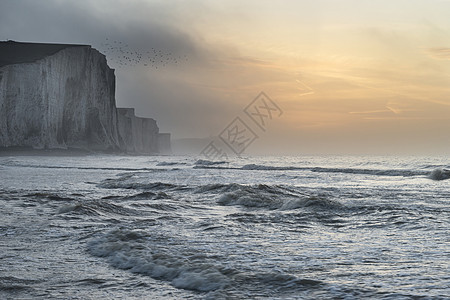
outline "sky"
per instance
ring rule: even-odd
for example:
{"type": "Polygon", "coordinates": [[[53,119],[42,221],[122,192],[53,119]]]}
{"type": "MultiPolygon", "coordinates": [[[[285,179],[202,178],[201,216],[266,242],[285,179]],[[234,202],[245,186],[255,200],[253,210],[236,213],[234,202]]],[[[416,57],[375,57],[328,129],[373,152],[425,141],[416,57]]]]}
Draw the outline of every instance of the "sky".
{"type": "Polygon", "coordinates": [[[398,154],[449,155],[450,148],[450,0],[376,0],[254,1],[232,0],[222,1],[84,0],[0,0],[0,40],[59,43],[89,44],[106,55],[109,65],[115,69],[117,80],[116,99],[118,107],[134,107],[138,116],[155,118],[162,132],[170,132],[173,139],[188,138],[208,138],[220,135],[236,117],[253,130],[257,139],[246,149],[246,153],[267,154],[398,154]],[[262,130],[244,111],[261,92],[265,93],[281,111],[271,117],[262,130]],[[120,55],[110,48],[119,46],[128,51],[142,54],[162,53],[171,60],[121,65],[120,55]]]}

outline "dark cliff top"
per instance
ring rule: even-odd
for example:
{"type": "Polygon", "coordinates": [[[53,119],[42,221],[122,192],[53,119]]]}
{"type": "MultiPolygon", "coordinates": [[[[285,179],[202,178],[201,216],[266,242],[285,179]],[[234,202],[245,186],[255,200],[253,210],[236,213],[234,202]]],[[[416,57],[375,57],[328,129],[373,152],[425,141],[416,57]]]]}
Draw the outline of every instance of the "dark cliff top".
{"type": "Polygon", "coordinates": [[[9,41],[4,42],[0,42],[0,67],[11,64],[24,63],[30,63],[44,58],[48,56],[52,55],[61,50],[71,47],[90,47],[89,45],[71,44],[56,44],[36,43],[32,43],[9,41]]]}

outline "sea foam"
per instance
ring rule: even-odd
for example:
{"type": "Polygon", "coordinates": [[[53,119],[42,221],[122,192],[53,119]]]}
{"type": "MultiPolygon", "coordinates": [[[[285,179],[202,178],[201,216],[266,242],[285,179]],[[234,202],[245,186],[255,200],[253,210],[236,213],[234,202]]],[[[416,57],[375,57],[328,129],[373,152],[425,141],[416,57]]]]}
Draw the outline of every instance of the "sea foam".
{"type": "Polygon", "coordinates": [[[149,238],[144,233],[137,231],[125,229],[116,229],[96,239],[91,240],[88,245],[88,251],[95,256],[107,258],[109,263],[114,267],[149,276],[155,279],[167,281],[177,288],[206,292],[216,290],[222,288],[228,284],[228,278],[224,275],[213,265],[205,261],[194,261],[180,253],[166,249],[150,248],[149,238]]]}

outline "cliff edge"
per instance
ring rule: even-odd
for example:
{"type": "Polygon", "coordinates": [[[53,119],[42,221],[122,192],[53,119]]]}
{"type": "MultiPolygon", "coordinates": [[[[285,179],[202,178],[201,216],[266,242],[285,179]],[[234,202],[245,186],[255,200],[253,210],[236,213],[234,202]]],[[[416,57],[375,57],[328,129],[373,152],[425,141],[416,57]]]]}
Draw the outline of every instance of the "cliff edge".
{"type": "Polygon", "coordinates": [[[76,148],[97,151],[122,151],[130,153],[159,153],[158,144],[159,130],[154,119],[141,118],[143,126],[128,127],[128,120],[121,117],[115,103],[115,79],[114,70],[108,67],[105,56],[88,45],[52,44],[20,43],[9,41],[0,43],[0,147],[31,147],[35,149],[59,149],[76,148]]]}

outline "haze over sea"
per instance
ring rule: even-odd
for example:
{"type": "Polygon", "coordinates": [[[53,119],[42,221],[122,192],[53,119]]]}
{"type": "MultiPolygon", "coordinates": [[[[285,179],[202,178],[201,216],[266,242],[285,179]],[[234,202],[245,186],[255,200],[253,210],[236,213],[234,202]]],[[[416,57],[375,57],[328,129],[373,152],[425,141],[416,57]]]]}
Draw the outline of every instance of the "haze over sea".
{"type": "Polygon", "coordinates": [[[450,293],[450,214],[449,163],[447,157],[327,156],[244,157],[212,162],[189,156],[131,156],[94,155],[73,157],[30,156],[0,157],[0,254],[0,299],[97,299],[101,298],[154,299],[365,299],[450,299],[450,293]]]}

